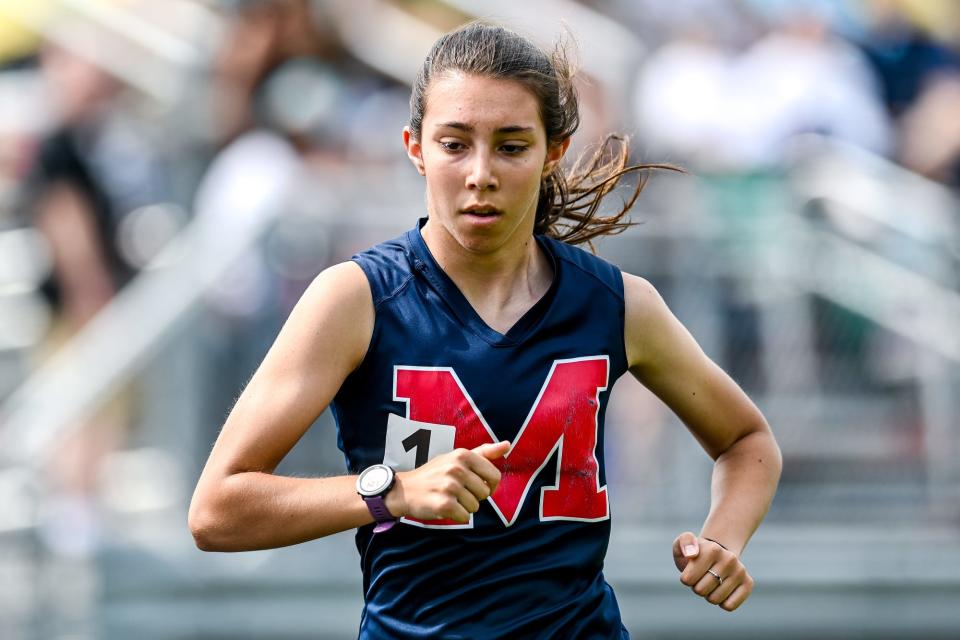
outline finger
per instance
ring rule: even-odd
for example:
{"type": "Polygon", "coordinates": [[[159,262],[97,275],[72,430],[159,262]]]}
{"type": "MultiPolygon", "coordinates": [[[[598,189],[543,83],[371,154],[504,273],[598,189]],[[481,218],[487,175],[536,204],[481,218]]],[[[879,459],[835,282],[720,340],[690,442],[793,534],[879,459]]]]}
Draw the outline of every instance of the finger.
{"type": "Polygon", "coordinates": [[[743,582],[746,571],[741,562],[733,555],[725,551],[721,551],[722,557],[709,569],[723,578],[722,582],[718,581],[717,587],[710,592],[708,599],[712,604],[720,604],[737,586],[743,582]]]}
{"type": "Polygon", "coordinates": [[[696,558],[699,553],[699,545],[696,535],[688,531],[680,534],[673,542],[673,557],[678,570],[683,571],[692,558],[696,558]]]}
{"type": "Polygon", "coordinates": [[[734,574],[726,576],[718,571],[724,578],[723,583],[718,585],[709,595],[707,599],[711,604],[718,605],[725,601],[742,582],[742,580],[738,574],[734,574]]]}
{"type": "Polygon", "coordinates": [[[469,471],[463,481],[463,485],[477,500],[482,502],[492,494],[492,491],[488,484],[478,475],[469,471]]]}
{"type": "Polygon", "coordinates": [[[706,571],[722,560],[721,550],[705,547],[701,547],[696,557],[684,559],[688,562],[681,573],[681,582],[686,585],[695,588],[705,575],[715,581],[717,580],[706,571]]]}
{"type": "Polygon", "coordinates": [[[448,510],[448,513],[443,516],[460,523],[469,523],[472,514],[466,510],[457,500],[448,510]]]}
{"type": "MultiPolygon", "coordinates": [[[[692,590],[698,595],[703,597],[707,597],[721,585],[720,580],[714,575],[708,571],[697,581],[692,590]]],[[[709,569],[722,577],[714,566],[709,569]]]]}
{"type": "MultiPolygon", "coordinates": [[[[490,488],[490,493],[494,492],[499,484],[501,477],[501,472],[489,459],[480,454],[467,458],[467,464],[471,471],[478,475],[490,488]]],[[[477,452],[479,447],[472,452],[477,452]]],[[[485,446],[493,446],[491,445],[482,445],[485,446]]]]}
{"type": "Polygon", "coordinates": [[[479,508],[479,502],[472,492],[465,487],[462,487],[456,491],[455,495],[460,505],[469,513],[475,513],[479,508]]]}
{"type": "Polygon", "coordinates": [[[728,611],[733,611],[739,607],[749,596],[752,590],[752,582],[744,582],[737,586],[737,587],[723,602],[720,607],[728,611]]]}
{"type": "Polygon", "coordinates": [[[475,448],[472,450],[488,460],[496,459],[501,457],[509,451],[511,444],[509,441],[503,441],[496,443],[488,443],[475,448]]]}

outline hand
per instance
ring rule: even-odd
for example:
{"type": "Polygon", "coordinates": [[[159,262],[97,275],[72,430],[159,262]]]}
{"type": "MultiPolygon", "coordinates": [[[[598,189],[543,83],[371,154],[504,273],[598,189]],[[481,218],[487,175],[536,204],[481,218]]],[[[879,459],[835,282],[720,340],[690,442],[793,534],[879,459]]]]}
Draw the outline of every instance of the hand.
{"type": "Polygon", "coordinates": [[[395,485],[385,498],[387,507],[396,517],[405,516],[423,520],[451,520],[462,523],[469,523],[470,515],[478,510],[481,502],[490,496],[496,489],[502,474],[491,461],[503,456],[510,449],[510,442],[502,441],[498,443],[485,444],[473,449],[459,449],[437,456],[415,470],[397,473],[395,485]]]}
{"type": "Polygon", "coordinates": [[[709,602],[729,611],[734,611],[748,598],[752,591],[754,582],[736,554],[711,541],[696,536],[691,532],[684,532],[673,541],[673,555],[676,566],[681,572],[680,581],[709,602]],[[720,576],[722,583],[713,574],[709,573],[708,569],[720,576]]]}

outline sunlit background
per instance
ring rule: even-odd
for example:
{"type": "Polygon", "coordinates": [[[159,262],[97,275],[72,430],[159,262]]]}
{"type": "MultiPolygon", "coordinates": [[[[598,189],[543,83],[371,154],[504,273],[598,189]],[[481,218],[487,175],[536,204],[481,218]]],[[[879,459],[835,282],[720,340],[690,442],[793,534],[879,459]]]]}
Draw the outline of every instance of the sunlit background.
{"type": "MultiPolygon", "coordinates": [[[[0,0],[0,639],[243,638],[356,638],[362,600],[359,563],[351,532],[286,549],[236,554],[198,552],[185,523],[190,495],[223,419],[304,288],[321,269],[410,228],[423,211],[423,182],[402,154],[400,131],[408,116],[409,85],[435,37],[475,16],[498,19],[548,46],[562,35],[577,44],[583,117],[573,156],[610,130],[631,135],[634,161],[680,163],[689,175],[653,174],[632,216],[641,225],[596,245],[600,254],[654,283],[710,356],[732,375],[764,411],[784,451],[784,476],[768,518],[742,557],[757,581],[753,597],[733,615],[709,605],[680,584],[669,546],[681,530],[698,531],[709,505],[710,459],[659,400],[625,377],[616,388],[607,421],[607,468],[614,522],[606,573],[618,594],[625,622],[637,638],[960,638],[960,174],[960,2],[949,0],[593,0],[341,0],[0,0]]],[[[310,477],[345,472],[332,420],[324,414],[277,471],[310,477]]]]}

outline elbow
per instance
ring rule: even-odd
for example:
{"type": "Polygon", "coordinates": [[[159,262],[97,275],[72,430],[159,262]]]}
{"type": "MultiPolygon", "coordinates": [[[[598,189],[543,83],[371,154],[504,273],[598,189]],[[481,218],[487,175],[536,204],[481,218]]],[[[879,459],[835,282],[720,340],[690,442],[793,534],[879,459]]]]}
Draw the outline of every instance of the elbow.
{"type": "Polygon", "coordinates": [[[211,529],[203,523],[193,518],[189,518],[189,527],[195,544],[198,549],[207,552],[218,551],[222,550],[215,544],[215,537],[212,533],[211,529]]]}
{"type": "Polygon", "coordinates": [[[771,430],[768,426],[762,433],[766,436],[767,442],[764,450],[760,455],[760,462],[768,465],[771,471],[775,484],[778,484],[781,476],[783,461],[781,450],[771,430]]]}
{"type": "Polygon", "coordinates": [[[780,448],[774,439],[773,446],[774,451],[775,455],[774,458],[775,464],[776,476],[778,483],[781,476],[783,463],[782,453],[780,448]]]}
{"type": "Polygon", "coordinates": [[[188,526],[196,546],[199,550],[207,552],[224,551],[228,550],[218,532],[222,530],[222,519],[211,506],[208,500],[200,499],[195,495],[191,503],[188,516],[188,526]]]}
{"type": "Polygon", "coordinates": [[[218,550],[214,542],[214,537],[210,523],[211,519],[207,515],[197,512],[192,505],[188,517],[188,525],[195,544],[198,549],[202,551],[216,551],[218,550]]]}
{"type": "Polygon", "coordinates": [[[763,420],[756,429],[751,430],[739,438],[715,459],[717,460],[721,457],[730,457],[738,459],[748,459],[753,458],[758,463],[766,467],[777,482],[780,478],[783,462],[781,450],[769,425],[763,420]]]}
{"type": "Polygon", "coordinates": [[[771,428],[767,424],[765,431],[769,439],[769,443],[771,463],[776,469],[778,474],[778,476],[782,467],[782,453],[771,428]]]}

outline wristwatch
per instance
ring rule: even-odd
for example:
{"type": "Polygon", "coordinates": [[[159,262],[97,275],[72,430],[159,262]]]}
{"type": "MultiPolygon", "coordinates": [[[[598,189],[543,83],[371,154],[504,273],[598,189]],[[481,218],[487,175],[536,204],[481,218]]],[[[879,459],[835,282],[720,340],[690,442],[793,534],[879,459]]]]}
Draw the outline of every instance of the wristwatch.
{"type": "Polygon", "coordinates": [[[390,467],[383,464],[375,464],[363,470],[358,477],[356,483],[357,493],[362,496],[367,506],[377,523],[373,533],[378,533],[389,530],[397,522],[397,518],[390,513],[384,501],[384,497],[394,485],[395,479],[395,471],[390,467]]]}

